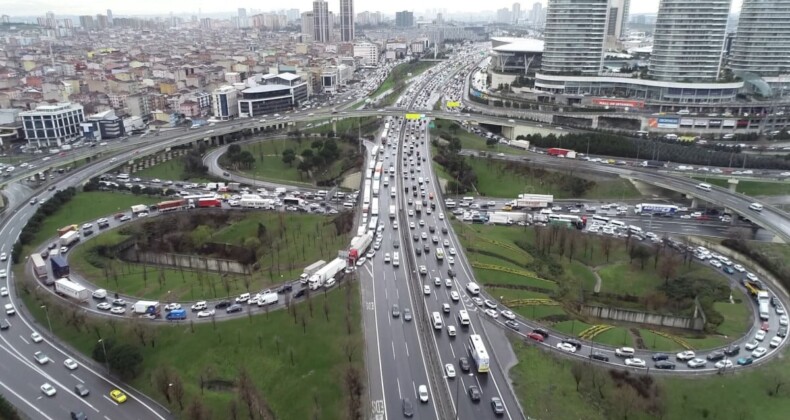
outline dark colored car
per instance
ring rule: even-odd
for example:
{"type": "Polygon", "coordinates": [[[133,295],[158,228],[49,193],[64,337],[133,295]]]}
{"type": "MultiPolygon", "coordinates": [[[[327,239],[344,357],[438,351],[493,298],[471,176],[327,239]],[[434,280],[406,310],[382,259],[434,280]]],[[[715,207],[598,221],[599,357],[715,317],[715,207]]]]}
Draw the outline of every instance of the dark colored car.
{"type": "Polygon", "coordinates": [[[89,389],[84,385],[80,383],[76,385],[75,385],[74,389],[75,393],[81,397],[87,397],[89,394],[89,389]]]}
{"type": "Polygon", "coordinates": [[[307,293],[307,289],[304,288],[299,290],[293,295],[294,298],[298,298],[302,297],[307,293]]]}
{"type": "Polygon", "coordinates": [[[393,243],[393,247],[396,249],[400,248],[398,247],[400,246],[398,241],[394,241],[393,243]]]}
{"type": "Polygon", "coordinates": [[[505,324],[512,329],[517,331],[520,328],[518,323],[512,320],[509,320],[505,321],[505,324]]]}
{"type": "Polygon", "coordinates": [[[409,418],[413,417],[414,413],[414,408],[412,403],[409,398],[404,398],[402,402],[403,414],[405,417],[409,418]]]}
{"type": "Polygon", "coordinates": [[[594,352],[596,353],[592,353],[589,357],[591,359],[607,362],[609,361],[609,357],[604,354],[599,352],[594,352]]]}
{"type": "Polygon", "coordinates": [[[544,339],[549,337],[549,332],[541,328],[536,328],[531,332],[536,333],[544,337],[544,339]]]}
{"type": "Polygon", "coordinates": [[[543,342],[544,340],[544,336],[540,334],[533,332],[526,335],[528,336],[528,337],[534,340],[539,342],[543,342]]]}
{"type": "Polygon", "coordinates": [[[5,330],[10,328],[10,324],[7,319],[2,319],[4,320],[0,320],[0,330],[5,330]]]}
{"type": "Polygon", "coordinates": [[[577,350],[581,348],[582,346],[581,342],[577,341],[579,340],[571,339],[563,339],[562,342],[565,343],[569,344],[574,346],[577,350]]]}
{"type": "Polygon", "coordinates": [[[498,397],[492,397],[491,399],[491,403],[492,409],[495,415],[500,416],[504,414],[504,406],[500,398],[498,397]]]}
{"type": "Polygon", "coordinates": [[[448,234],[448,230],[446,226],[445,228],[443,225],[442,229],[441,229],[443,234],[448,234]]]}
{"type": "Polygon", "coordinates": [[[219,302],[213,307],[216,309],[221,309],[230,307],[232,304],[232,302],[228,300],[224,300],[219,302]]]}
{"type": "Polygon", "coordinates": [[[738,345],[734,345],[732,346],[731,346],[725,350],[724,349],[724,354],[729,357],[735,356],[739,354],[740,352],[740,346],[738,345]]]}
{"type": "Polygon", "coordinates": [[[466,357],[460,357],[459,360],[459,365],[462,371],[467,372],[471,369],[471,367],[469,361],[466,357]]]}
{"type": "Polygon", "coordinates": [[[652,354],[652,360],[655,362],[659,361],[668,360],[670,355],[663,353],[652,354]]]}
{"type": "Polygon", "coordinates": [[[424,253],[428,254],[430,251],[430,246],[427,244],[426,243],[423,247],[424,253]]]}
{"type": "Polygon", "coordinates": [[[456,272],[452,269],[448,269],[447,272],[449,277],[451,278],[455,278],[456,276],[456,272]]]}
{"type": "Polygon", "coordinates": [[[710,361],[713,362],[718,361],[724,359],[725,355],[723,351],[716,351],[709,353],[706,358],[710,361]]]}
{"type": "Polygon", "coordinates": [[[481,395],[480,391],[477,386],[474,386],[474,385],[469,387],[468,392],[470,399],[474,402],[479,402],[481,397],[481,395]]]}
{"type": "Polygon", "coordinates": [[[416,242],[420,241],[419,240],[419,235],[415,234],[413,234],[413,240],[416,242]]]}
{"type": "Polygon", "coordinates": [[[737,359],[737,364],[743,366],[752,364],[753,360],[751,357],[746,357],[748,358],[741,358],[737,359]]]}
{"type": "Polygon", "coordinates": [[[415,253],[417,256],[421,256],[423,252],[421,248],[415,248],[415,253]]]}
{"type": "Polygon", "coordinates": [[[277,290],[278,295],[279,294],[284,294],[288,292],[292,291],[293,287],[291,284],[287,284],[282,286],[277,290]]]}
{"type": "Polygon", "coordinates": [[[776,335],[783,338],[787,336],[787,327],[783,326],[779,328],[776,335]]]}
{"type": "Polygon", "coordinates": [[[71,412],[71,420],[86,420],[89,418],[82,412],[71,412]]]}
{"type": "Polygon", "coordinates": [[[676,366],[675,363],[670,362],[666,360],[660,360],[655,363],[654,366],[657,369],[674,370],[676,366]]]}
{"type": "Polygon", "coordinates": [[[232,305],[228,307],[227,306],[226,313],[232,313],[239,312],[243,310],[242,306],[239,304],[232,304],[232,305]]]}
{"type": "Polygon", "coordinates": [[[431,233],[435,233],[435,227],[431,225],[430,227],[429,225],[429,232],[431,233]]]}

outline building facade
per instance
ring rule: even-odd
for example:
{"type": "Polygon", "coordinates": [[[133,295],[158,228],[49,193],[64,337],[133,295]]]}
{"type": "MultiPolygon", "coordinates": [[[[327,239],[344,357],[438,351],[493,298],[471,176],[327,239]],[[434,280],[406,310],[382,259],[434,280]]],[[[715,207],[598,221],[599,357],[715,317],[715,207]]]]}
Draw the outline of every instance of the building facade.
{"type": "Polygon", "coordinates": [[[615,45],[617,40],[624,36],[629,14],[630,4],[630,0],[610,0],[609,13],[607,25],[606,39],[607,47],[611,48],[615,45]]]}
{"type": "Polygon", "coordinates": [[[252,118],[268,115],[293,109],[297,107],[308,98],[307,85],[299,76],[289,73],[283,73],[276,75],[268,74],[262,77],[263,84],[246,89],[241,92],[242,97],[238,101],[238,112],[240,116],[252,118]]]}
{"type": "Polygon", "coordinates": [[[212,91],[212,113],[214,118],[225,121],[235,118],[238,114],[238,91],[232,86],[223,86],[212,91]]]}
{"type": "Polygon", "coordinates": [[[35,110],[22,112],[19,115],[22,120],[26,137],[28,141],[28,145],[36,148],[55,147],[70,143],[82,135],[82,129],[81,125],[85,120],[84,111],[82,105],[70,103],[61,103],[56,105],[39,106],[35,110]]]}
{"type": "Polygon", "coordinates": [[[717,80],[720,74],[722,54],[731,0],[661,0],[656,20],[654,35],[654,43],[649,65],[649,75],[656,80],[683,82],[708,82],[717,80]]]}
{"type": "Polygon", "coordinates": [[[370,43],[355,43],[353,49],[353,57],[361,57],[363,65],[370,66],[377,66],[380,54],[378,45],[370,43]]]}
{"type": "Polygon", "coordinates": [[[314,41],[324,43],[330,42],[331,30],[329,17],[328,4],[326,1],[321,0],[313,1],[314,36],[314,41]]]}
{"type": "Polygon", "coordinates": [[[790,75],[790,0],[744,0],[740,14],[737,31],[731,50],[730,59],[730,66],[732,70],[750,72],[765,77],[774,77],[782,75],[790,75]]]}
{"type": "Polygon", "coordinates": [[[355,17],[354,10],[354,4],[353,0],[340,0],[340,26],[341,42],[352,42],[355,36],[354,21],[355,17]]]}
{"type": "Polygon", "coordinates": [[[303,42],[311,42],[315,40],[315,35],[314,16],[312,11],[301,13],[301,33],[303,42]]]}
{"type": "Polygon", "coordinates": [[[541,72],[549,74],[563,74],[596,75],[601,72],[603,60],[603,50],[608,11],[609,0],[549,0],[546,17],[544,36],[545,44],[542,62],[541,72]]]}
{"type": "Polygon", "coordinates": [[[413,12],[409,11],[402,11],[400,12],[396,12],[396,26],[402,28],[410,28],[414,26],[414,19],[413,12]]]}

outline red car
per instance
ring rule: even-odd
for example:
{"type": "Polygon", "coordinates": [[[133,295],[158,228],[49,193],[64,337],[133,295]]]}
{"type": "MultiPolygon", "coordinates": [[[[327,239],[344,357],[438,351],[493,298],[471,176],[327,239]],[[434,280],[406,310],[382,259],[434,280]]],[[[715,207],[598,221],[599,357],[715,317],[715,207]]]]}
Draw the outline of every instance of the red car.
{"type": "Polygon", "coordinates": [[[769,329],[769,325],[768,322],[762,322],[761,326],[761,330],[766,331],[766,333],[769,329]]]}
{"type": "Polygon", "coordinates": [[[540,334],[533,332],[526,335],[528,336],[528,337],[534,340],[542,343],[544,341],[544,337],[540,334]]]}

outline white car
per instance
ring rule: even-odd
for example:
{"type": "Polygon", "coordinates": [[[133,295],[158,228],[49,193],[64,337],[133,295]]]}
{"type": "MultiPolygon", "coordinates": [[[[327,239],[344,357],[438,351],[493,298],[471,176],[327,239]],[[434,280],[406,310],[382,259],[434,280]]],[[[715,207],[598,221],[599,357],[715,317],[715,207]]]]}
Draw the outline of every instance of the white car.
{"type": "Polygon", "coordinates": [[[485,313],[493,318],[497,318],[499,314],[496,310],[492,309],[487,309],[486,308],[485,313]]]}
{"type": "Polygon", "coordinates": [[[165,305],[164,309],[167,311],[178,310],[176,309],[181,309],[181,305],[178,303],[172,303],[172,302],[165,305]]]}
{"type": "Polygon", "coordinates": [[[452,256],[448,256],[447,258],[448,264],[453,265],[454,265],[454,257],[452,256]]]}
{"type": "Polygon", "coordinates": [[[704,367],[706,365],[707,361],[707,360],[699,358],[695,358],[693,359],[688,361],[687,364],[689,368],[694,368],[692,369],[700,368],[704,367]]]}
{"type": "Polygon", "coordinates": [[[788,316],[785,314],[784,314],[780,316],[779,321],[780,325],[783,326],[787,326],[788,324],[788,316]]]}
{"type": "Polygon", "coordinates": [[[443,213],[439,213],[439,220],[444,220],[444,215],[443,213]]]}
{"type": "Polygon", "coordinates": [[[102,302],[98,304],[97,305],[97,309],[102,310],[108,310],[112,308],[112,305],[108,302],[102,302]]]}
{"type": "Polygon", "coordinates": [[[749,280],[756,281],[758,280],[758,277],[754,274],[750,272],[748,272],[747,271],[746,276],[749,280]]]}
{"type": "Polygon", "coordinates": [[[429,401],[429,395],[428,390],[426,385],[420,385],[418,388],[418,392],[419,398],[421,402],[426,403],[429,401]]]}
{"type": "Polygon", "coordinates": [[[737,271],[742,273],[745,272],[745,268],[741,265],[739,264],[735,264],[734,266],[733,264],[733,269],[735,269],[737,271]]]}
{"type": "Polygon", "coordinates": [[[389,253],[385,253],[384,258],[384,262],[386,263],[390,263],[391,259],[390,255],[389,253]]]}
{"type": "Polygon", "coordinates": [[[635,358],[629,358],[624,360],[624,362],[626,366],[633,367],[637,367],[642,368],[646,367],[646,363],[643,359],[635,358]]]}
{"type": "Polygon", "coordinates": [[[763,341],[764,340],[766,336],[766,332],[763,330],[758,330],[755,334],[755,340],[759,341],[763,341]]]}
{"type": "Polygon", "coordinates": [[[203,310],[198,312],[197,315],[198,318],[209,317],[211,317],[215,315],[215,310],[213,309],[209,309],[211,310],[203,310]]]}
{"type": "Polygon", "coordinates": [[[757,341],[753,341],[746,343],[744,346],[746,350],[753,350],[759,346],[759,342],[757,341]]]}
{"type": "Polygon", "coordinates": [[[30,337],[31,337],[31,339],[34,343],[38,343],[42,341],[43,341],[43,337],[38,333],[37,332],[33,332],[30,337]]]}
{"type": "Polygon", "coordinates": [[[2,252],[4,253],[0,253],[0,261],[6,261],[8,257],[7,254],[8,253],[2,252]]]}
{"type": "Polygon", "coordinates": [[[424,294],[426,295],[430,295],[431,293],[431,289],[429,285],[424,285],[423,290],[424,294]]]}
{"type": "Polygon", "coordinates": [[[460,300],[460,296],[458,292],[456,291],[451,291],[450,296],[452,300],[456,302],[460,300]]]}
{"type": "Polygon", "coordinates": [[[69,358],[68,358],[64,360],[64,365],[67,369],[72,370],[74,370],[78,368],[78,364],[73,360],[69,358]]]}
{"type": "Polygon", "coordinates": [[[769,344],[771,348],[775,348],[779,346],[781,344],[782,340],[782,338],[778,336],[776,336],[772,338],[769,344]]]}
{"type": "Polygon", "coordinates": [[[449,248],[448,253],[452,256],[456,255],[456,252],[454,248],[449,248]]]}
{"type": "Polygon", "coordinates": [[[721,268],[722,264],[719,260],[714,259],[710,259],[709,262],[710,265],[717,268],[721,268]]]}
{"type": "Polygon", "coordinates": [[[117,306],[111,308],[110,311],[112,314],[121,315],[125,314],[125,309],[126,308],[117,306]]]}
{"type": "Polygon", "coordinates": [[[515,315],[512,311],[508,310],[502,310],[501,312],[502,316],[510,320],[516,319],[514,318],[516,317],[515,315]]]}
{"type": "Polygon", "coordinates": [[[0,287],[0,297],[4,297],[8,296],[8,289],[6,287],[2,287],[1,289],[0,287]]]}
{"type": "Polygon", "coordinates": [[[367,258],[366,257],[362,257],[358,259],[356,263],[357,266],[361,266],[364,265],[367,260],[367,258]]]}
{"type": "Polygon", "coordinates": [[[766,349],[762,347],[758,347],[751,354],[754,359],[760,358],[764,356],[767,352],[767,349],[766,349]]]}
{"type": "Polygon", "coordinates": [[[55,395],[56,394],[56,390],[52,385],[48,383],[44,383],[40,388],[43,393],[49,397],[51,397],[55,395]]]}
{"type": "Polygon", "coordinates": [[[7,274],[6,269],[0,269],[0,278],[6,278],[7,276],[7,274]]]}
{"type": "Polygon", "coordinates": [[[575,353],[577,349],[576,346],[572,345],[568,343],[560,342],[561,343],[557,343],[556,348],[562,351],[566,352],[575,353]]]}
{"type": "Polygon", "coordinates": [[[688,350],[678,353],[677,352],[676,358],[679,360],[685,361],[693,359],[696,357],[695,352],[690,350],[688,350]]]}
{"type": "Polygon", "coordinates": [[[728,359],[723,359],[725,360],[720,360],[719,362],[715,363],[714,367],[718,369],[725,369],[734,367],[732,361],[728,359]]]}
{"type": "Polygon", "coordinates": [[[449,325],[447,326],[448,336],[453,337],[457,336],[456,335],[456,331],[455,326],[449,325]]]}
{"type": "Polygon", "coordinates": [[[40,351],[34,353],[34,358],[39,365],[43,365],[49,363],[50,360],[47,355],[40,351]]]}
{"type": "Polygon", "coordinates": [[[455,378],[456,376],[456,372],[453,364],[449,363],[445,365],[445,371],[448,378],[455,378]]]}
{"type": "Polygon", "coordinates": [[[452,280],[448,278],[446,279],[445,280],[445,285],[446,287],[451,288],[453,284],[452,280]]]}
{"type": "Polygon", "coordinates": [[[202,310],[207,309],[207,302],[205,301],[199,301],[197,302],[191,306],[192,311],[198,311],[202,310]]]}

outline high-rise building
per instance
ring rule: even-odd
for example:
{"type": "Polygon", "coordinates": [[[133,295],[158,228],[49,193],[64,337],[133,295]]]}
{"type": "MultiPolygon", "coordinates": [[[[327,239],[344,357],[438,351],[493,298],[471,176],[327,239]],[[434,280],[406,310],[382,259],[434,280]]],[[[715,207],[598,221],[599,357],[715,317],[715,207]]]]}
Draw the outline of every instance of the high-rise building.
{"type": "Polygon", "coordinates": [[[544,14],[543,7],[542,3],[538,2],[535,2],[530,12],[530,16],[529,16],[531,23],[535,26],[542,26],[544,14]]]}
{"type": "Polygon", "coordinates": [[[628,20],[628,15],[630,7],[630,0],[610,0],[610,7],[607,25],[607,36],[616,39],[620,39],[625,32],[626,24],[628,20]]]}
{"type": "Polygon", "coordinates": [[[514,3],[512,7],[512,19],[513,23],[518,23],[518,22],[521,17],[521,7],[520,3],[514,3]]]}
{"type": "Polygon", "coordinates": [[[511,11],[507,8],[502,8],[497,10],[496,21],[499,23],[511,23],[512,19],[511,15],[511,11]]]}
{"type": "Polygon", "coordinates": [[[378,64],[379,56],[379,49],[378,45],[366,42],[362,43],[358,43],[354,44],[353,49],[353,53],[354,57],[361,57],[364,65],[371,66],[375,66],[378,64]]]}
{"type": "Polygon", "coordinates": [[[656,20],[654,35],[654,44],[649,65],[649,75],[658,80],[697,82],[714,81],[718,78],[721,65],[721,60],[731,0],[661,0],[656,20]]]}
{"type": "Polygon", "coordinates": [[[314,15],[312,11],[310,11],[301,13],[301,30],[302,38],[303,42],[314,41],[315,37],[314,15]]]}
{"type": "Polygon", "coordinates": [[[240,28],[247,28],[250,26],[248,16],[247,18],[247,13],[246,8],[238,8],[237,15],[237,27],[240,28]]]}
{"type": "Polygon", "coordinates": [[[227,85],[216,89],[212,93],[212,112],[214,117],[224,121],[231,119],[238,115],[238,92],[233,86],[227,85]]]}
{"type": "Polygon", "coordinates": [[[396,12],[396,27],[409,28],[414,26],[414,19],[413,12],[409,11],[403,11],[399,12],[396,12]]]}
{"type": "Polygon", "coordinates": [[[297,20],[300,18],[300,14],[299,9],[288,9],[286,13],[286,14],[288,21],[292,21],[292,22],[297,20]]]}
{"type": "Polygon", "coordinates": [[[93,29],[94,25],[93,21],[93,17],[89,15],[84,15],[79,17],[80,25],[83,29],[88,30],[93,29]]]}
{"type": "Polygon", "coordinates": [[[354,16],[354,4],[353,0],[340,0],[340,24],[341,42],[352,42],[355,36],[354,23],[355,14],[354,16]]]}
{"type": "Polygon", "coordinates": [[[108,24],[109,26],[113,26],[113,16],[112,11],[111,9],[107,9],[106,13],[108,24]]]}
{"type": "Polygon", "coordinates": [[[315,0],[313,4],[314,32],[314,41],[325,43],[330,42],[331,29],[329,19],[328,2],[321,0],[315,0]]]}
{"type": "Polygon", "coordinates": [[[776,76],[790,74],[790,0],[744,0],[741,10],[736,35],[731,49],[730,66],[732,70],[752,72],[761,76],[776,76]]]}
{"type": "Polygon", "coordinates": [[[547,9],[544,34],[544,50],[542,61],[541,72],[551,74],[566,74],[597,75],[602,69],[603,48],[605,35],[609,0],[549,0],[547,9]]]}

